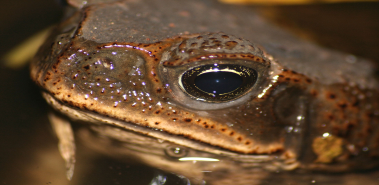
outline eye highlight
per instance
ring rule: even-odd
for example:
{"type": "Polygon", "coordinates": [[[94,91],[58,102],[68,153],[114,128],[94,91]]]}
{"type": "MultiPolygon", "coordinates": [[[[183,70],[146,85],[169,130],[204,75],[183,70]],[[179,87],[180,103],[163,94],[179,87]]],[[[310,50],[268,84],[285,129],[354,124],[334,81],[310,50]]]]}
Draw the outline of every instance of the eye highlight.
{"type": "Polygon", "coordinates": [[[209,102],[222,102],[236,98],[248,91],[255,83],[257,80],[257,73],[254,69],[244,66],[240,65],[226,64],[212,64],[195,67],[185,72],[179,77],[179,84],[183,91],[192,97],[198,100],[209,102]]]}

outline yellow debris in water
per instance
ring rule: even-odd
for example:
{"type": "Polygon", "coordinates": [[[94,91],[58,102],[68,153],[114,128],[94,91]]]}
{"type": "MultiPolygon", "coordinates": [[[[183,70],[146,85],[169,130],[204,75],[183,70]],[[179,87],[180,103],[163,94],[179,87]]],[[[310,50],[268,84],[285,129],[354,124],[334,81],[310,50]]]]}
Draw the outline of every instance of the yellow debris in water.
{"type": "Polygon", "coordinates": [[[52,27],[49,27],[45,29],[32,36],[14,48],[3,57],[2,58],[5,62],[5,66],[11,68],[15,69],[20,68],[27,64],[28,61],[35,55],[39,48],[43,43],[46,39],[50,32],[52,27]]]}
{"type": "Polygon", "coordinates": [[[232,4],[263,4],[261,5],[267,4],[280,5],[284,5],[289,4],[287,5],[294,4],[302,4],[329,3],[334,3],[353,2],[365,2],[363,1],[370,2],[378,2],[379,0],[219,0],[220,2],[232,4]]]}

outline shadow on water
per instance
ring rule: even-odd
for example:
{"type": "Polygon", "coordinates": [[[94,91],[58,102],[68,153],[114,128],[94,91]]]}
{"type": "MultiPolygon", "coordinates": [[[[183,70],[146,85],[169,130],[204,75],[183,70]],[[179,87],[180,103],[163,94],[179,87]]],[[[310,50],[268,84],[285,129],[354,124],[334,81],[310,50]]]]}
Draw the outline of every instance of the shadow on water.
{"type": "MultiPolygon", "coordinates": [[[[56,145],[57,140],[53,134],[46,116],[48,108],[41,96],[37,87],[29,80],[28,67],[15,70],[0,66],[0,122],[1,126],[0,133],[0,184],[68,184],[65,175],[64,163],[60,156],[56,145]]],[[[168,178],[167,184],[185,184],[186,180],[178,176],[136,163],[125,162],[100,154],[94,154],[94,151],[79,144],[76,171],[79,173],[74,175],[72,184],[91,184],[95,185],[106,184],[149,184],[155,179],[156,185],[163,181],[156,178],[168,178]]],[[[60,10],[51,0],[37,1],[17,0],[19,1],[4,1],[0,9],[2,25],[0,31],[1,45],[0,55],[27,37],[52,23],[59,21],[61,14],[60,10]]],[[[379,25],[372,24],[368,26],[361,26],[362,31],[355,26],[353,31],[360,33],[361,38],[344,38],[344,41],[350,39],[352,44],[347,46],[346,42],[334,45],[329,36],[324,43],[338,49],[339,44],[342,50],[349,51],[374,60],[379,62],[378,49],[379,38],[368,38],[366,33],[379,32],[379,25]]],[[[374,7],[378,7],[378,3],[372,4],[371,8],[362,3],[354,7],[362,18],[355,21],[369,23],[374,22],[379,23],[379,16],[371,17],[374,7]],[[366,20],[368,14],[370,19],[366,20]]],[[[369,171],[358,174],[351,174],[351,178],[362,179],[363,183],[368,175],[373,179],[378,179],[378,172],[369,171]]],[[[334,11],[343,12],[345,7],[345,14],[350,14],[351,5],[340,6],[332,5],[336,7],[334,11]]],[[[291,9],[295,7],[288,7],[287,12],[287,17],[294,19],[291,9]]],[[[334,29],[340,31],[337,24],[333,23],[334,29]]],[[[320,13],[312,15],[318,17],[320,13]]],[[[311,26],[312,30],[318,29],[311,26]]],[[[351,37],[350,33],[345,37],[351,37]]],[[[331,16],[330,13],[324,16],[331,16]]],[[[311,8],[307,6],[305,10],[311,8]]],[[[318,7],[318,11],[323,10],[318,7]]],[[[347,22],[350,20],[341,20],[347,22]]]]}

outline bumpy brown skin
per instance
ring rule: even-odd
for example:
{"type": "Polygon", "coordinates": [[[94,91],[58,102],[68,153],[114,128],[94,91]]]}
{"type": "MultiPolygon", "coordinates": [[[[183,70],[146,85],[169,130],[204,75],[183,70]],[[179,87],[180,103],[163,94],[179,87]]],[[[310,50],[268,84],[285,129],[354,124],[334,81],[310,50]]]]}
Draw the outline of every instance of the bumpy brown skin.
{"type": "Polygon", "coordinates": [[[209,7],[201,1],[184,2],[189,6],[183,6],[183,2],[171,1],[161,5],[147,0],[139,1],[91,4],[75,13],[61,23],[34,59],[31,66],[31,76],[41,88],[64,106],[104,116],[130,124],[161,130],[167,133],[218,147],[222,149],[242,154],[273,154],[295,159],[302,162],[301,167],[319,170],[344,171],[361,168],[366,169],[378,165],[379,145],[379,113],[378,82],[372,78],[373,70],[371,64],[360,59],[354,64],[344,62],[346,55],[326,50],[302,41],[267,24],[249,10],[218,5],[209,7]],[[258,75],[257,83],[246,93],[226,103],[209,103],[198,101],[190,97],[177,86],[180,71],[204,64],[223,63],[244,65],[256,68],[258,75]],[[322,137],[326,133],[343,140],[342,152],[325,164],[316,161],[317,157],[312,146],[314,139],[322,137]],[[251,40],[264,47],[271,55],[266,54],[251,40]]]}

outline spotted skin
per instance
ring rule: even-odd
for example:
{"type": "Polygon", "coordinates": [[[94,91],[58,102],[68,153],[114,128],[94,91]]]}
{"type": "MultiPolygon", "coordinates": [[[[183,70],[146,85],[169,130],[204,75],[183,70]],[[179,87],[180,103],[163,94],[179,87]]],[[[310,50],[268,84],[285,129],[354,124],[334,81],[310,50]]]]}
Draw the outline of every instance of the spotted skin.
{"type": "MultiPolygon", "coordinates": [[[[372,76],[374,72],[371,62],[359,59],[353,64],[345,62],[347,55],[323,49],[300,40],[262,21],[260,17],[248,9],[241,7],[232,8],[210,2],[213,6],[200,1],[186,2],[189,6],[183,6],[175,1],[169,2],[170,6],[159,5],[152,1],[90,2],[60,24],[33,60],[31,67],[31,77],[43,90],[45,97],[52,106],[72,119],[88,121],[82,114],[102,116],[92,123],[135,129],[135,132],[163,139],[195,149],[220,154],[232,153],[243,156],[266,155],[279,156],[286,160],[296,161],[296,168],[336,172],[349,171],[357,169],[370,169],[378,165],[379,146],[379,112],[378,83],[372,76]],[[257,82],[245,93],[227,102],[213,103],[196,100],[181,89],[178,80],[180,75],[191,68],[214,63],[241,65],[255,69],[258,75],[257,82]],[[311,147],[312,143],[329,136],[338,139],[341,151],[324,162],[317,160],[324,152],[311,147]],[[198,148],[194,145],[186,145],[186,141],[200,144],[207,147],[198,148]],[[199,11],[206,8],[210,11],[199,11]]],[[[70,1],[72,6],[78,6],[78,2],[70,1]]]]}

